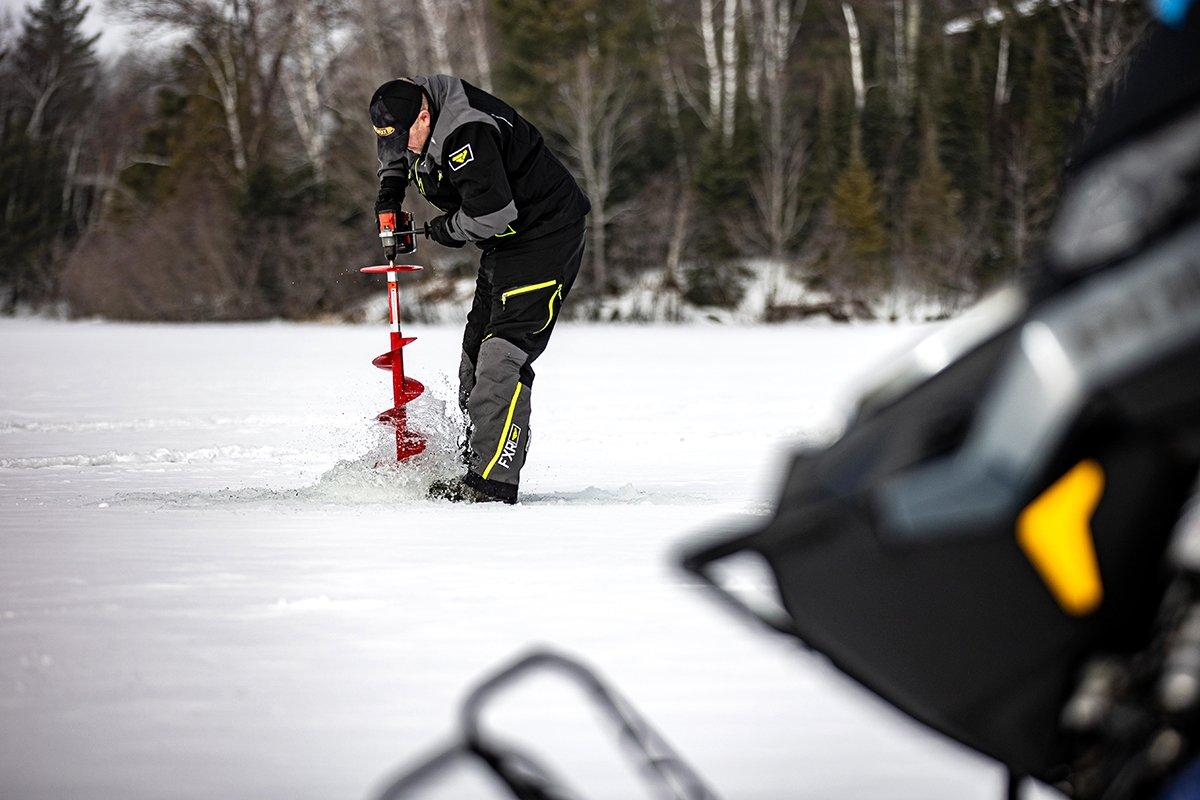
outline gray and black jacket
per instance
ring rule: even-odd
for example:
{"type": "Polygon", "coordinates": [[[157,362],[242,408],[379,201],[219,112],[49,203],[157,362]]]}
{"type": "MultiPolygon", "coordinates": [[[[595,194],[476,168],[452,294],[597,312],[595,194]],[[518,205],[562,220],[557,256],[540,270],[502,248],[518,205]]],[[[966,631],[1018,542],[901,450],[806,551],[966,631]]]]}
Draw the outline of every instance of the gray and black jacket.
{"type": "Polygon", "coordinates": [[[420,156],[393,145],[385,138],[378,139],[380,186],[403,192],[408,183],[415,183],[423,197],[448,215],[451,235],[486,249],[547,234],[583,218],[590,210],[589,202],[570,173],[546,145],[539,131],[507,104],[461,79],[446,75],[412,76],[412,80],[425,91],[430,103],[432,133],[420,156]]]}

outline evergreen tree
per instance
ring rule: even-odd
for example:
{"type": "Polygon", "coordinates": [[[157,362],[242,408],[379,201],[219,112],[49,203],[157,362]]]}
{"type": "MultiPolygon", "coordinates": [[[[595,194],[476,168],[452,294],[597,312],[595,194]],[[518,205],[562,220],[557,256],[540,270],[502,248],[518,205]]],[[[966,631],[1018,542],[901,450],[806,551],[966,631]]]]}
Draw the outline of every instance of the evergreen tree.
{"type": "Polygon", "coordinates": [[[938,290],[963,289],[960,272],[964,252],[963,229],[959,216],[962,205],[962,194],[953,188],[951,175],[941,162],[937,127],[932,114],[923,109],[920,156],[918,172],[906,189],[904,207],[904,259],[907,269],[906,281],[910,288],[923,285],[938,290]]]}
{"type": "Polygon", "coordinates": [[[0,119],[0,247],[0,308],[10,309],[18,303],[46,301],[55,294],[59,259],[67,241],[77,233],[70,210],[75,166],[98,67],[92,50],[96,37],[85,36],[80,28],[88,10],[76,0],[44,0],[26,11],[21,34],[2,64],[3,80],[16,88],[8,95],[0,119]],[[68,133],[75,139],[68,145],[68,133]]]}
{"type": "Polygon", "coordinates": [[[844,285],[853,290],[878,287],[882,281],[884,261],[887,250],[887,239],[881,219],[881,204],[876,180],[859,147],[853,146],[848,162],[836,179],[830,203],[830,219],[833,231],[832,242],[827,252],[826,265],[829,276],[834,283],[844,285]]]}
{"type": "Polygon", "coordinates": [[[1048,33],[1043,25],[1037,31],[1030,68],[1028,103],[1024,118],[1024,133],[1030,148],[1028,192],[1027,201],[1031,235],[1030,248],[1037,246],[1053,212],[1065,157],[1065,133],[1071,121],[1064,112],[1063,105],[1055,96],[1052,62],[1048,33]]]}
{"type": "Polygon", "coordinates": [[[93,48],[100,35],[87,36],[82,33],[82,24],[90,8],[78,0],[42,0],[39,4],[28,9],[23,24],[23,30],[12,57],[12,67],[18,79],[22,81],[28,94],[28,127],[30,134],[36,137],[45,132],[57,132],[62,125],[84,124],[78,116],[88,105],[98,70],[93,48]]]}

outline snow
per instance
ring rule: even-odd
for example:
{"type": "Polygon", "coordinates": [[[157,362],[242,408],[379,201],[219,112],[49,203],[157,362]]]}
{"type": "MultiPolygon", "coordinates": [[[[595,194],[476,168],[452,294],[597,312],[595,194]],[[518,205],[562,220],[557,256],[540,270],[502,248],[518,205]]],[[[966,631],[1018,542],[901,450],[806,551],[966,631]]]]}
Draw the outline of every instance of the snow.
{"type": "MultiPolygon", "coordinates": [[[[1001,791],[999,768],[910,722],[824,664],[721,610],[672,565],[678,544],[765,512],[788,443],[831,436],[850,385],[882,357],[911,340],[917,329],[897,326],[647,327],[564,325],[537,366],[530,461],[519,507],[457,506],[422,499],[428,481],[451,470],[449,444],[460,331],[455,326],[410,326],[409,369],[430,387],[413,412],[432,444],[415,467],[374,468],[386,446],[370,419],[389,404],[386,377],[368,364],[386,345],[386,327],[281,324],[157,326],[0,320],[0,798],[366,798],[392,770],[452,733],[455,704],[472,682],[531,643],[552,643],[599,668],[727,798],[993,798],[1001,791]]],[[[633,797],[567,701],[532,687],[500,717],[539,749],[555,751],[590,797],[633,797]]]]}
{"type": "MultiPolygon", "coordinates": [[[[713,323],[745,325],[783,319],[829,321],[831,313],[839,312],[850,319],[898,320],[909,323],[942,320],[962,310],[968,299],[965,295],[937,297],[913,290],[896,289],[878,294],[874,299],[853,303],[848,295],[821,288],[819,276],[790,262],[756,257],[738,265],[743,273],[743,296],[733,308],[693,305],[679,288],[671,289],[664,267],[651,267],[640,270],[615,294],[603,297],[574,297],[563,308],[564,319],[648,323],[713,323]]],[[[464,319],[470,308],[476,286],[475,277],[456,271],[450,261],[427,273],[405,298],[405,316],[423,323],[448,324],[464,319]]],[[[388,308],[385,296],[374,296],[362,303],[351,316],[355,321],[387,318],[388,308]]]]}

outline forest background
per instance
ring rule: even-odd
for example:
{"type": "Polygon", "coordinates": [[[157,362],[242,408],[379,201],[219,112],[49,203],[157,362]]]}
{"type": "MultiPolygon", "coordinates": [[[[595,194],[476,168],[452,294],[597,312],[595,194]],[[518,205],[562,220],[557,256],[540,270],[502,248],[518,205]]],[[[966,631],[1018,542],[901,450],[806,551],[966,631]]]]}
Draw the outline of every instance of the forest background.
{"type": "MultiPolygon", "coordinates": [[[[37,0],[19,16],[0,19],[0,313],[52,313],[134,320],[194,320],[355,318],[380,288],[356,271],[380,257],[371,208],[377,186],[374,136],[365,109],[377,84],[405,74],[450,73],[498,94],[537,125],[576,175],[593,204],[586,260],[569,310],[592,319],[682,319],[687,309],[736,308],[768,265],[772,280],[754,314],[766,322],[825,315],[838,320],[896,315],[898,296],[932,316],[951,313],[1034,262],[1074,143],[1114,82],[1145,27],[1142,4],[1112,0],[352,0],[123,0],[105,9],[133,30],[122,51],[100,58],[83,25],[90,8],[79,0],[37,0]],[[636,290],[646,303],[611,302],[636,290]]],[[[423,309],[472,284],[472,249],[452,252],[423,242],[417,260],[431,267],[419,289],[423,309]]],[[[436,213],[412,192],[407,204],[421,219],[436,213]]]]}

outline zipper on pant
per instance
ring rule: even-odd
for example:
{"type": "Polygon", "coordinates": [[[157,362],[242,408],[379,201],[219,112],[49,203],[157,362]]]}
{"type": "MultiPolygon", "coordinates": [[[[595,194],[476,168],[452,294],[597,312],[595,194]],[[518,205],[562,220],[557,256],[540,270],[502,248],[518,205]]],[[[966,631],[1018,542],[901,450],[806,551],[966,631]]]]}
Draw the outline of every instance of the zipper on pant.
{"type": "Polygon", "coordinates": [[[519,287],[504,292],[501,296],[502,305],[505,305],[509,297],[553,287],[559,283],[555,280],[550,280],[541,283],[519,287]]]}

